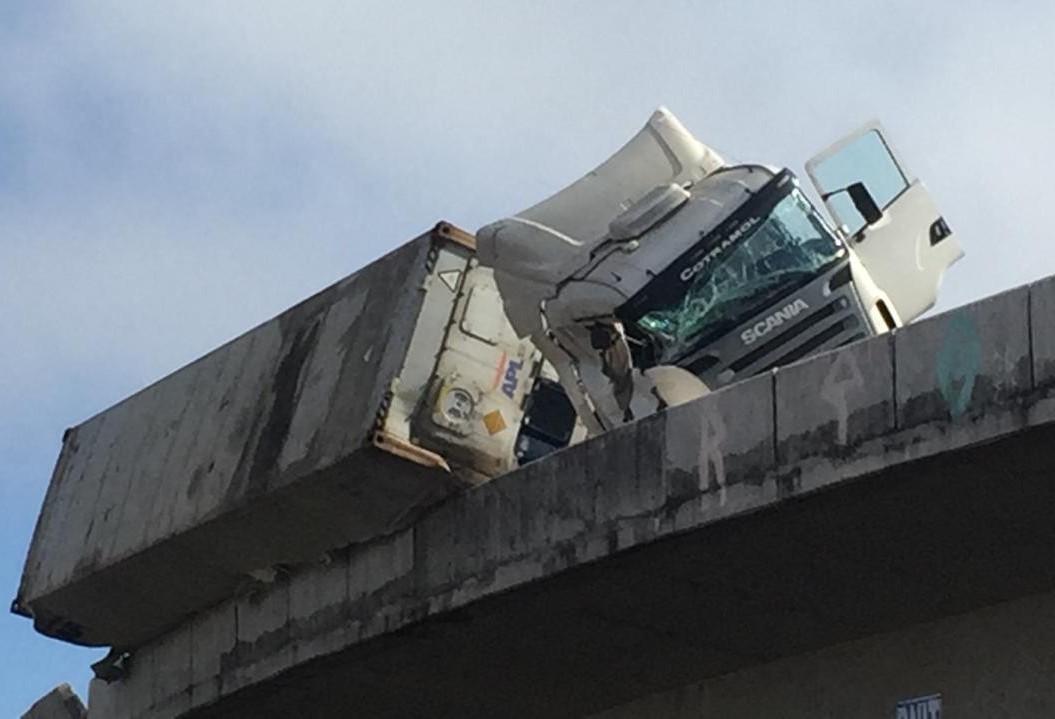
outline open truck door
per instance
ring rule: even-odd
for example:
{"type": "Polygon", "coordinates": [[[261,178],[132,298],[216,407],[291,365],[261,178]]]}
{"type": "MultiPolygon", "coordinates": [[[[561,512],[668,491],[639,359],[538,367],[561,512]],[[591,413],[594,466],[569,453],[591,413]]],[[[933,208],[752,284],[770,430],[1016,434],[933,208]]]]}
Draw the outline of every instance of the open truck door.
{"type": "Polygon", "coordinates": [[[921,182],[910,173],[878,123],[872,122],[830,146],[807,162],[806,170],[836,223],[841,225],[850,245],[876,284],[887,296],[902,323],[911,321],[933,306],[945,271],[963,255],[948,226],[921,182]]]}

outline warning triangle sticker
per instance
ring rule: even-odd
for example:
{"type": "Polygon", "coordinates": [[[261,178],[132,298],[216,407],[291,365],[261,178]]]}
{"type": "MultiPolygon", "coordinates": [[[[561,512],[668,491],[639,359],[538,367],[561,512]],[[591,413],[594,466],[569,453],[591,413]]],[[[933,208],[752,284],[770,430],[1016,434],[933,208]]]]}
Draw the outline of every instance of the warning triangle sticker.
{"type": "Polygon", "coordinates": [[[439,278],[452,292],[456,291],[459,279],[461,274],[461,270],[446,270],[448,271],[443,271],[438,274],[439,278]]]}

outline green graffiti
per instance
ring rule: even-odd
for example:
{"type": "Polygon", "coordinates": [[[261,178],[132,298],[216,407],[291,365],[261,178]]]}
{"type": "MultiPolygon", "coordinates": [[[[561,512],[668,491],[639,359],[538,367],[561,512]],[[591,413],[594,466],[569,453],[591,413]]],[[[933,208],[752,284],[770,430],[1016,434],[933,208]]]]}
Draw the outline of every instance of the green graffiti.
{"type": "Polygon", "coordinates": [[[937,354],[936,363],[936,371],[939,388],[953,418],[961,417],[967,410],[971,400],[981,363],[982,347],[976,326],[966,312],[960,311],[951,317],[948,323],[945,339],[937,354]]]}

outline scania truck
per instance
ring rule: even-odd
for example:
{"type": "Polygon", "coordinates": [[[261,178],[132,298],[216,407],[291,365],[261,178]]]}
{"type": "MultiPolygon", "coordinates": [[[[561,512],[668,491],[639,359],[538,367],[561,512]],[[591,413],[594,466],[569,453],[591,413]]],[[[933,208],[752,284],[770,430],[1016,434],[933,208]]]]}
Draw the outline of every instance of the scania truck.
{"type": "MultiPolygon", "coordinates": [[[[483,227],[476,233],[480,262],[491,267],[512,328],[542,351],[588,432],[595,433],[766,370],[894,328],[916,318],[935,303],[943,274],[963,254],[935,204],[895,151],[880,124],[870,123],[810,160],[805,167],[832,219],[817,210],[791,170],[756,164],[729,164],[713,149],[697,141],[668,110],[660,108],[634,138],[607,161],[570,186],[521,213],[483,227]]],[[[548,415],[528,409],[519,451],[528,458],[561,444],[544,440],[568,436],[567,427],[557,427],[548,415]]]]}
{"type": "Polygon", "coordinates": [[[12,608],[49,636],[84,645],[112,645],[119,656],[198,612],[296,564],[323,561],[331,550],[396,532],[452,491],[488,479],[567,444],[762,371],[909,322],[933,304],[943,272],[962,255],[940,213],[876,124],[868,125],[807,163],[807,172],[832,217],[823,216],[788,169],[730,163],[691,136],[669,112],[660,109],[626,146],[584,178],[534,207],[471,234],[444,223],[372,264],[66,432],[12,608]]]}

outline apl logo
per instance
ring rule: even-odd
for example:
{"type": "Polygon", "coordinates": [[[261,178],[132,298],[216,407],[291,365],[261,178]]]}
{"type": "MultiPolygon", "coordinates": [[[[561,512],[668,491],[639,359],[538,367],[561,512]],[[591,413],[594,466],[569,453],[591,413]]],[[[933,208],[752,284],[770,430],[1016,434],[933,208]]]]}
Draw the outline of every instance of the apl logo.
{"type": "Polygon", "coordinates": [[[510,359],[506,367],[503,384],[501,389],[504,394],[510,398],[514,398],[515,393],[519,383],[518,373],[523,368],[523,362],[510,359]]]}

